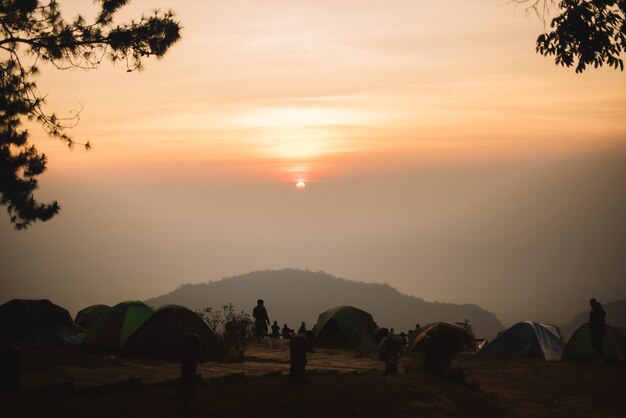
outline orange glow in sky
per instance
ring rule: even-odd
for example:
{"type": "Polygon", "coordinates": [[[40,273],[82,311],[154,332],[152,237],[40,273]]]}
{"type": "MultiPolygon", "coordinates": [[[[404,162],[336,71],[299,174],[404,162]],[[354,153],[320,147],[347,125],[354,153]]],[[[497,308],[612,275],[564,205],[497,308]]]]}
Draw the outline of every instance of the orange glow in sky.
{"type": "MultiPolygon", "coordinates": [[[[136,0],[123,9],[123,16],[134,16],[153,7],[174,7],[184,27],[183,38],[161,61],[146,61],[146,71],[130,74],[106,62],[96,71],[59,71],[45,67],[38,86],[48,94],[49,107],[60,114],[84,106],[79,125],[71,132],[76,139],[90,140],[95,149],[87,156],[79,152],[67,153],[35,128],[33,138],[48,155],[52,167],[108,167],[120,164],[204,163],[213,176],[233,170],[239,174],[296,182],[300,177],[329,178],[346,169],[346,163],[378,153],[384,154],[390,170],[400,161],[430,164],[439,160],[492,159],[578,152],[626,142],[626,79],[621,72],[605,68],[578,75],[535,53],[534,44],[543,24],[507,2],[480,1],[418,2],[413,0],[344,2],[256,2],[240,0],[200,3],[194,1],[136,0]]],[[[74,0],[65,0],[60,4],[70,17],[81,11],[89,17],[92,5],[74,0]]]]}

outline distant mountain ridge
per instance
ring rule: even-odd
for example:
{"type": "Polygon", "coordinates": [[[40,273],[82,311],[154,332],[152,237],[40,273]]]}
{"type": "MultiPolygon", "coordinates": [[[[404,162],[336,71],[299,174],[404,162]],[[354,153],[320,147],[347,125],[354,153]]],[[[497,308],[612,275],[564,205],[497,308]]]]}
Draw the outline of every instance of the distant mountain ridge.
{"type": "Polygon", "coordinates": [[[320,313],[339,305],[351,305],[371,313],[379,326],[394,327],[398,332],[413,329],[416,323],[424,324],[429,322],[442,321],[460,322],[469,319],[477,336],[493,338],[503,327],[495,315],[473,304],[460,305],[448,303],[428,302],[415,297],[402,294],[387,284],[376,284],[352,281],[335,277],[327,273],[290,269],[257,271],[212,282],[197,284],[186,284],[167,294],[146,300],[147,305],[158,307],[170,304],[179,304],[194,310],[208,307],[219,308],[228,303],[232,303],[236,309],[251,313],[257,299],[264,299],[270,319],[297,329],[302,321],[306,322],[308,329],[312,327],[320,313]]]}
{"type": "MultiPolygon", "coordinates": [[[[606,314],[606,323],[610,325],[621,326],[626,326],[626,299],[611,302],[606,304],[602,304],[606,314]]],[[[591,308],[589,308],[576,316],[569,322],[561,327],[564,337],[567,339],[582,325],[588,322],[591,308]]]]}

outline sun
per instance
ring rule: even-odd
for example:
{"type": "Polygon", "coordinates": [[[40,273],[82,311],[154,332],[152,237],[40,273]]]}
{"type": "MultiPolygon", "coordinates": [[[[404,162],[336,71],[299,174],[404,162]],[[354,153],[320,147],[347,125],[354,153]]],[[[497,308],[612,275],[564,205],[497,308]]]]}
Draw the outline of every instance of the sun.
{"type": "Polygon", "coordinates": [[[306,187],[306,183],[303,181],[298,181],[296,184],[296,188],[300,190],[302,190],[306,187]]]}

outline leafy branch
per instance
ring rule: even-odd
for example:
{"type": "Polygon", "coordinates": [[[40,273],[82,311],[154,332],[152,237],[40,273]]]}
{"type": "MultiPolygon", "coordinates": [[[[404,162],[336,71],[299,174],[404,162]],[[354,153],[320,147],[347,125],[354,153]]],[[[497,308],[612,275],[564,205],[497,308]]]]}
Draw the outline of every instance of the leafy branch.
{"type": "MultiPolygon", "coordinates": [[[[556,65],[568,67],[575,66],[576,73],[581,73],[590,66],[597,68],[605,65],[623,71],[624,63],[621,56],[626,46],[626,27],[625,23],[626,5],[625,0],[562,0],[557,5],[559,12],[550,22],[551,31],[547,31],[538,37],[536,43],[536,51],[544,56],[553,56],[556,65]]],[[[527,10],[534,10],[541,19],[545,22],[556,2],[552,0],[513,0],[513,2],[527,5],[527,10]]]]}

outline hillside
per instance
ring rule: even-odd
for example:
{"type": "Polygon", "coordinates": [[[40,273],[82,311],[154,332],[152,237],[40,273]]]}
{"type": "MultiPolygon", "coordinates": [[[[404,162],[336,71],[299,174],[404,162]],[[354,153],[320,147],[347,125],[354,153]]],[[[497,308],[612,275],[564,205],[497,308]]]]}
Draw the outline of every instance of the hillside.
{"type": "Polygon", "coordinates": [[[315,272],[289,269],[273,271],[257,271],[208,283],[184,285],[172,292],[146,301],[151,306],[158,307],[169,304],[179,304],[195,309],[211,306],[217,308],[230,302],[239,310],[251,312],[258,298],[264,299],[270,319],[297,329],[301,321],[305,321],[309,329],[315,323],[319,314],[326,310],[339,305],[351,305],[370,312],[379,326],[394,327],[398,332],[413,329],[416,323],[423,324],[436,321],[450,321],[461,322],[469,318],[477,336],[492,338],[503,328],[496,316],[473,304],[458,305],[449,303],[429,302],[415,297],[404,295],[386,284],[374,284],[345,280],[323,272],[315,272]]]}
{"type": "MultiPolygon", "coordinates": [[[[603,304],[603,307],[606,313],[606,323],[612,325],[626,325],[626,299],[611,302],[607,304],[603,304]]],[[[577,315],[568,323],[562,326],[562,331],[565,338],[567,339],[582,325],[588,322],[590,309],[584,311],[577,315]]]]}

